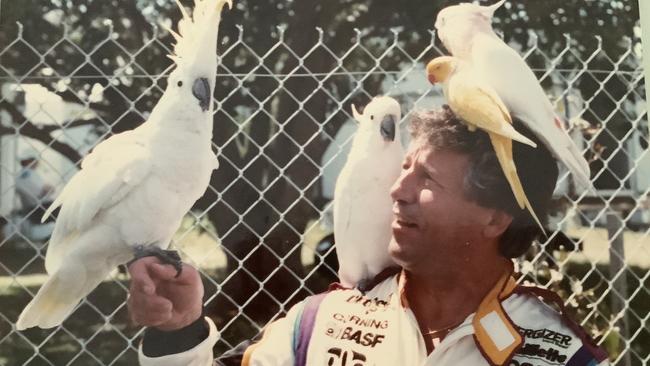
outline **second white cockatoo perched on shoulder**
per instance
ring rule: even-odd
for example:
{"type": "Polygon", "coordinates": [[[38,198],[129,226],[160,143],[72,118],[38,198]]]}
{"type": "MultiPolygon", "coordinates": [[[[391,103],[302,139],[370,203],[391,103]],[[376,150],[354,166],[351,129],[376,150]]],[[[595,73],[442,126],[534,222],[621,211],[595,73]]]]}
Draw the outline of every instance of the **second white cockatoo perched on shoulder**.
{"type": "Polygon", "coordinates": [[[61,207],[49,245],[45,261],[45,266],[49,277],[20,315],[16,325],[18,330],[33,327],[50,328],[61,324],[79,302],[95,288],[118,265],[143,256],[154,255],[181,269],[178,254],[166,250],[184,215],[203,194],[208,185],[212,171],[218,167],[217,159],[212,150],[213,103],[212,96],[215,85],[217,61],[216,49],[221,10],[231,0],[195,0],[192,15],[188,14],[180,4],[184,16],[179,23],[179,32],[173,34],[177,41],[172,57],[177,68],[170,74],[165,92],[152,111],[150,118],[135,129],[115,135],[102,142],[83,160],[80,171],[74,175],[45,214],[43,220],[57,207],[61,207]]]}
{"type": "Polygon", "coordinates": [[[358,124],[358,130],[354,136],[351,149],[346,162],[336,182],[333,211],[335,244],[339,265],[339,279],[343,285],[350,287],[358,286],[363,288],[364,282],[372,279],[385,268],[391,266],[393,262],[388,252],[388,245],[391,237],[392,205],[390,190],[400,173],[404,152],[401,144],[398,124],[401,118],[401,111],[398,102],[389,96],[374,97],[361,114],[352,106],[353,115],[358,124]]]}
{"type": "Polygon", "coordinates": [[[501,40],[492,29],[491,23],[494,12],[507,0],[502,0],[490,6],[465,3],[447,7],[439,12],[435,24],[438,35],[449,52],[454,56],[472,64],[473,69],[483,77],[498,94],[513,117],[522,121],[570,171],[578,184],[584,188],[591,188],[589,165],[578,148],[564,129],[561,121],[556,115],[552,105],[532,71],[520,55],[501,40]]]}

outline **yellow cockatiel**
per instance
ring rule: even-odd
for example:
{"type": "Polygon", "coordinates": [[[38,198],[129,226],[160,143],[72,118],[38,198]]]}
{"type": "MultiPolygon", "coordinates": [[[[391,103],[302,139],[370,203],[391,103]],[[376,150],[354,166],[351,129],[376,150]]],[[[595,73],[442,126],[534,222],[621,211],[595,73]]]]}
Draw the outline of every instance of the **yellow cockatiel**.
{"type": "Polygon", "coordinates": [[[453,112],[467,123],[470,131],[474,131],[477,127],[486,131],[495,150],[496,155],[520,208],[527,208],[543,232],[545,230],[529,202],[517,173],[512,151],[512,140],[536,147],[534,142],[517,132],[512,125],[512,119],[509,112],[498,95],[487,83],[483,82],[481,76],[473,71],[470,64],[451,56],[443,56],[433,59],[427,66],[427,75],[430,82],[434,84],[439,82],[443,84],[443,90],[448,103],[453,112]]]}

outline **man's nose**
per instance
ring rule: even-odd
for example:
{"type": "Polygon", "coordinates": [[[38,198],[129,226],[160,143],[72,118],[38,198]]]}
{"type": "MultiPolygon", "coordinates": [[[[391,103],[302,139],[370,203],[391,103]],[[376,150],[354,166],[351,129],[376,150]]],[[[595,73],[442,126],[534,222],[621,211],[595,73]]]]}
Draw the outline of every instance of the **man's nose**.
{"type": "Polygon", "coordinates": [[[401,173],[391,188],[390,194],[393,201],[401,203],[407,203],[411,201],[412,191],[413,191],[412,182],[412,171],[409,169],[403,169],[401,173]]]}

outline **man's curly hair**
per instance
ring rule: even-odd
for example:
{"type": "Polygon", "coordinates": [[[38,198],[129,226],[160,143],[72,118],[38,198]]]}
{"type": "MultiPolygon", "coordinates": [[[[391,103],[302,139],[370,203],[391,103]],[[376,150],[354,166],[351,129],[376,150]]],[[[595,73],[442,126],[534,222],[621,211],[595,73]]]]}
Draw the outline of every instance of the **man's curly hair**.
{"type": "MultiPolygon", "coordinates": [[[[500,253],[507,258],[514,258],[524,254],[536,238],[543,234],[527,210],[520,209],[516,202],[514,195],[502,171],[487,133],[481,130],[469,131],[465,122],[455,115],[448,106],[444,105],[440,110],[415,111],[411,117],[410,130],[413,140],[425,140],[436,150],[451,151],[469,156],[469,166],[464,182],[464,192],[467,198],[484,207],[499,209],[513,216],[513,221],[500,238],[500,253]]],[[[552,196],[558,177],[557,163],[541,141],[519,121],[514,120],[513,125],[516,130],[536,143],[537,149],[517,142],[513,142],[513,155],[518,175],[527,196],[539,219],[546,225],[552,196]]]]}

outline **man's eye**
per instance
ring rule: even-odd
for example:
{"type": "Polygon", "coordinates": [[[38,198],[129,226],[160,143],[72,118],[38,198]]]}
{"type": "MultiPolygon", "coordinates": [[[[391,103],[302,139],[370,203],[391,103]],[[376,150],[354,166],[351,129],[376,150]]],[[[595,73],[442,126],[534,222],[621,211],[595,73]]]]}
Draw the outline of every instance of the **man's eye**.
{"type": "Polygon", "coordinates": [[[441,188],[445,188],[429,173],[430,172],[424,171],[423,175],[425,179],[425,180],[430,181],[437,186],[441,188]]]}

